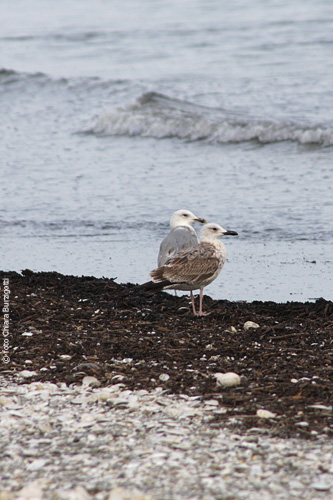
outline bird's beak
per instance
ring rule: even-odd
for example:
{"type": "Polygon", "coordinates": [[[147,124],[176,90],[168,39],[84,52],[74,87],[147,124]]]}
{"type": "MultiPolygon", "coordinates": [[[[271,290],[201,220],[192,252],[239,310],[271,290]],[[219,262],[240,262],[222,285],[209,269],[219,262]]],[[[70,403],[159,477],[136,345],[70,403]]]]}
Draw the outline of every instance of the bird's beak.
{"type": "Polygon", "coordinates": [[[235,236],[239,234],[235,231],[228,230],[224,232],[223,235],[223,236],[228,235],[230,235],[235,236]]]}
{"type": "Polygon", "coordinates": [[[205,224],[208,222],[204,219],[200,218],[196,218],[195,221],[198,222],[203,223],[201,224],[205,224]]]}

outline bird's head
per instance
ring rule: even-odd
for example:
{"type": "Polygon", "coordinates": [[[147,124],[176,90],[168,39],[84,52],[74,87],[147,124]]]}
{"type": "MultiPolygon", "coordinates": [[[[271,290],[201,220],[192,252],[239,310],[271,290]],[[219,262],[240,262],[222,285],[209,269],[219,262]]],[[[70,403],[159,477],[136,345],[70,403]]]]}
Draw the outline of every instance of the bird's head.
{"type": "Polygon", "coordinates": [[[207,241],[215,240],[223,236],[230,235],[234,235],[232,236],[238,235],[238,233],[234,231],[227,230],[221,227],[219,224],[215,223],[208,223],[203,226],[200,232],[200,242],[207,241]]]}
{"type": "Polygon", "coordinates": [[[171,216],[170,221],[170,225],[171,229],[172,229],[179,226],[191,226],[194,222],[206,223],[206,220],[198,217],[191,212],[187,210],[183,209],[185,210],[178,210],[171,216]]]}

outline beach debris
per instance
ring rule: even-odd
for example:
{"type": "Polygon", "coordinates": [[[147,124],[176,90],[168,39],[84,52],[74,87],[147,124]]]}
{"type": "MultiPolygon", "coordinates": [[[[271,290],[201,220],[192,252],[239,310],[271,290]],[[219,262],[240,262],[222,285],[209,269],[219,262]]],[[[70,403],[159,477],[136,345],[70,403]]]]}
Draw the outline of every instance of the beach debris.
{"type": "Polygon", "coordinates": [[[92,376],[85,376],[82,381],[82,385],[85,386],[93,387],[95,388],[100,386],[101,384],[99,380],[96,377],[92,376]]]}
{"type": "Polygon", "coordinates": [[[261,326],[260,325],[252,321],[247,321],[245,322],[243,327],[245,331],[247,331],[251,329],[257,329],[261,326]]]}
{"type": "Polygon", "coordinates": [[[224,373],[218,373],[214,374],[217,384],[222,386],[223,387],[231,387],[239,385],[241,382],[240,376],[237,374],[233,372],[228,372],[224,373]]]}
{"type": "Polygon", "coordinates": [[[267,419],[274,418],[276,417],[276,413],[274,413],[264,409],[258,409],[256,413],[257,416],[261,418],[267,419]]]}
{"type": "Polygon", "coordinates": [[[19,376],[23,378],[29,378],[37,375],[37,372],[35,371],[25,370],[20,371],[22,372],[18,372],[18,376],[19,376]]]}

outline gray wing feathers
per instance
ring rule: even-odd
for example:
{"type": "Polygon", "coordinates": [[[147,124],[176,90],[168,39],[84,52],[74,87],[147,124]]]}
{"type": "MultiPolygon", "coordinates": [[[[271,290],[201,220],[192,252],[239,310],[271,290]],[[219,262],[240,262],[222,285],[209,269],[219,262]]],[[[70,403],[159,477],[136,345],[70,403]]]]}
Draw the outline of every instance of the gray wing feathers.
{"type": "Polygon", "coordinates": [[[178,227],[171,230],[167,237],[161,242],[158,258],[158,267],[162,266],[168,259],[174,257],[178,253],[186,250],[198,244],[199,240],[196,234],[192,228],[178,227]]]}

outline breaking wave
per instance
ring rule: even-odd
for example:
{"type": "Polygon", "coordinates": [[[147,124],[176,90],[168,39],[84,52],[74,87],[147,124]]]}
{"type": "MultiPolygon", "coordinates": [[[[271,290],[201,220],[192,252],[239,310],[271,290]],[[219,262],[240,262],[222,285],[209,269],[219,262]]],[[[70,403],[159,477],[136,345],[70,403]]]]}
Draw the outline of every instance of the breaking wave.
{"type": "Polygon", "coordinates": [[[141,95],[134,104],[114,109],[100,116],[95,125],[88,132],[98,135],[111,135],[138,136],[160,138],[177,138],[188,141],[198,141],[203,140],[214,143],[238,143],[248,141],[256,141],[260,143],[272,143],[284,141],[293,141],[303,144],[315,144],[323,146],[333,146],[333,125],[321,125],[303,124],[291,121],[286,122],[258,118],[220,108],[215,109],[176,99],[153,92],[141,95]]]}

